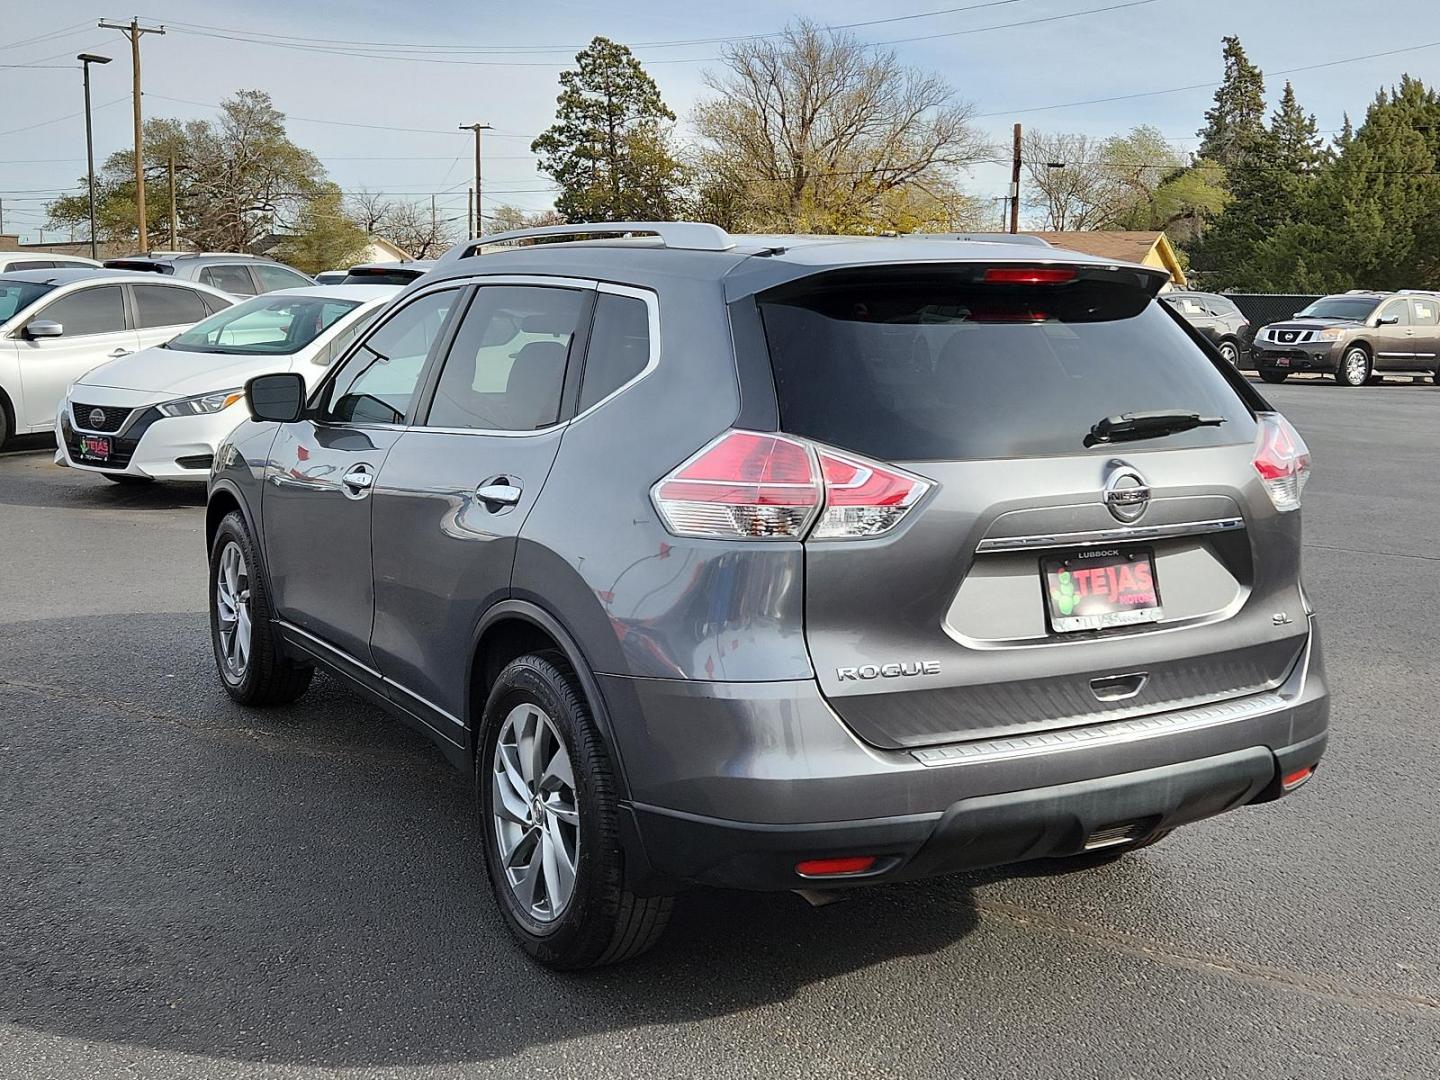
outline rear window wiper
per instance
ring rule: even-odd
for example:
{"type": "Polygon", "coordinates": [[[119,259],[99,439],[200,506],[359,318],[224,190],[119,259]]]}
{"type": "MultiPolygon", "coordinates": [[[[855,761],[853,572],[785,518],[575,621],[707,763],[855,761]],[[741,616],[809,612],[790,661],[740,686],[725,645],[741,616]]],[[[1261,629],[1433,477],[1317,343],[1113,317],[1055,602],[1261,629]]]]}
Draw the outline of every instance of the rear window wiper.
{"type": "Polygon", "coordinates": [[[1155,410],[1120,414],[1104,418],[1093,425],[1083,442],[1086,447],[1109,443],[1147,439],[1188,431],[1200,427],[1217,427],[1227,422],[1224,417],[1203,417],[1195,413],[1155,410]]]}

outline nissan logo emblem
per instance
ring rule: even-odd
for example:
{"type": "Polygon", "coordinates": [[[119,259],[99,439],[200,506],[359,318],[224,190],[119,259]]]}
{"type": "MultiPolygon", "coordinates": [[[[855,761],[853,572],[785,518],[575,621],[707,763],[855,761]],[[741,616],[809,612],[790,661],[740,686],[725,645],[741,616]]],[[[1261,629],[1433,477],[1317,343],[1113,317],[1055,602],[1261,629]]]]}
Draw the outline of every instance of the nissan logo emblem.
{"type": "Polygon", "coordinates": [[[1150,502],[1151,490],[1143,475],[1136,468],[1116,459],[1109,464],[1110,471],[1102,488],[1102,501],[1113,516],[1123,523],[1133,523],[1143,516],[1150,502]]]}
{"type": "Polygon", "coordinates": [[[106,422],[106,414],[104,410],[99,408],[93,408],[90,412],[88,418],[92,427],[101,427],[106,422]]]}

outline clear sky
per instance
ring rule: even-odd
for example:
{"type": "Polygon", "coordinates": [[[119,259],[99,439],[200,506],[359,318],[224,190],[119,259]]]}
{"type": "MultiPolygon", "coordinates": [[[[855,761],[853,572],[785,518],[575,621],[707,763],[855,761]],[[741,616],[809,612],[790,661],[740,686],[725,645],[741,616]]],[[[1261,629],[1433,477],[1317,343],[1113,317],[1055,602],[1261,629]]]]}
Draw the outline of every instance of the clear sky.
{"type": "MultiPolygon", "coordinates": [[[[1407,72],[1440,85],[1440,25],[1434,0],[1068,0],[829,0],[610,3],[573,0],[225,0],[143,0],[142,21],[168,24],[169,33],[142,39],[146,114],[197,118],[237,88],[265,88],[289,118],[292,138],[318,155],[341,187],[396,192],[425,201],[436,191],[441,212],[463,218],[471,171],[471,136],[454,128],[478,120],[495,126],[485,145],[486,208],[505,201],[534,211],[550,204],[550,184],[534,170],[528,141],[551,122],[559,72],[594,34],[632,44],[683,123],[720,51],[716,38],[774,32],[798,14],[827,25],[868,22],[852,31],[861,41],[889,44],[906,64],[942,73],[979,114],[976,121],[997,143],[1008,146],[1011,124],[1103,135],[1150,123],[1189,151],[1213,87],[1061,108],[1051,106],[1216,82],[1221,74],[1220,37],[1235,32],[1265,73],[1272,106],[1286,76],[1325,130],[1338,129],[1346,109],[1358,120],[1375,91],[1407,72]],[[1324,67],[1312,65],[1395,50],[1407,51],[1324,67]],[[286,40],[286,46],[231,39],[260,35],[286,40]]],[[[37,240],[46,200],[84,175],[84,136],[77,52],[93,50],[116,60],[93,71],[97,159],[129,143],[130,48],[120,33],[96,28],[99,19],[127,20],[134,12],[91,0],[0,0],[0,187],[5,229],[37,240]]],[[[987,200],[1003,195],[1009,175],[1001,165],[977,168],[967,188],[987,200]]]]}

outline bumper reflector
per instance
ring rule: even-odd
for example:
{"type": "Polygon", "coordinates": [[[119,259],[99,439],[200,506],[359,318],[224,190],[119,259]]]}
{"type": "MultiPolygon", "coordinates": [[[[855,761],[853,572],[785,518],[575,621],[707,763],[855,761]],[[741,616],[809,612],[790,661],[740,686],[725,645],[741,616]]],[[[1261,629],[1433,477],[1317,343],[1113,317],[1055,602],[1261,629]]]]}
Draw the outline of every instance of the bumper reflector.
{"type": "Polygon", "coordinates": [[[1283,775],[1281,779],[1282,790],[1288,792],[1297,788],[1310,779],[1314,772],[1314,766],[1309,766],[1283,775]]]}
{"type": "Polygon", "coordinates": [[[803,877],[819,877],[845,875],[863,873],[873,868],[877,861],[875,856],[858,856],[805,860],[796,864],[796,872],[803,877]]]}

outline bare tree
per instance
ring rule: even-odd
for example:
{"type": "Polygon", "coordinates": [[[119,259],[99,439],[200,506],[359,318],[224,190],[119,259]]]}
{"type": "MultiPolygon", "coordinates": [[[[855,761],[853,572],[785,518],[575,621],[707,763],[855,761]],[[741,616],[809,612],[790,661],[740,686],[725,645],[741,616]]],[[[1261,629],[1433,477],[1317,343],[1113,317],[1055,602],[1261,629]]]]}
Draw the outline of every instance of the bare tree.
{"type": "Polygon", "coordinates": [[[725,71],[705,75],[716,96],[696,107],[695,126],[705,143],[698,160],[697,203],[731,227],[823,232],[871,232],[947,226],[957,211],[969,214],[969,204],[959,196],[959,172],[984,157],[990,149],[971,125],[972,107],[956,100],[953,89],[940,77],[902,66],[893,53],[870,49],[848,34],[826,30],[802,19],[777,39],[744,40],[724,48],[725,71]]]}
{"type": "Polygon", "coordinates": [[[509,204],[502,204],[487,215],[485,232],[488,234],[561,224],[565,224],[566,218],[554,209],[532,213],[528,213],[520,208],[509,204]]]}
{"type": "Polygon", "coordinates": [[[1140,211],[1152,202],[1160,186],[1185,166],[1183,158],[1156,129],[1141,126],[1122,136],[1097,139],[1081,134],[1027,131],[1022,148],[1022,158],[1028,178],[1026,204],[1041,216],[1044,229],[1057,231],[1123,228],[1143,215],[1140,211]]]}
{"type": "Polygon", "coordinates": [[[421,205],[408,200],[395,199],[380,193],[363,189],[349,197],[349,212],[368,235],[377,236],[400,248],[413,258],[433,258],[441,254],[457,241],[458,235],[454,219],[436,216],[429,205],[421,205]]]}

